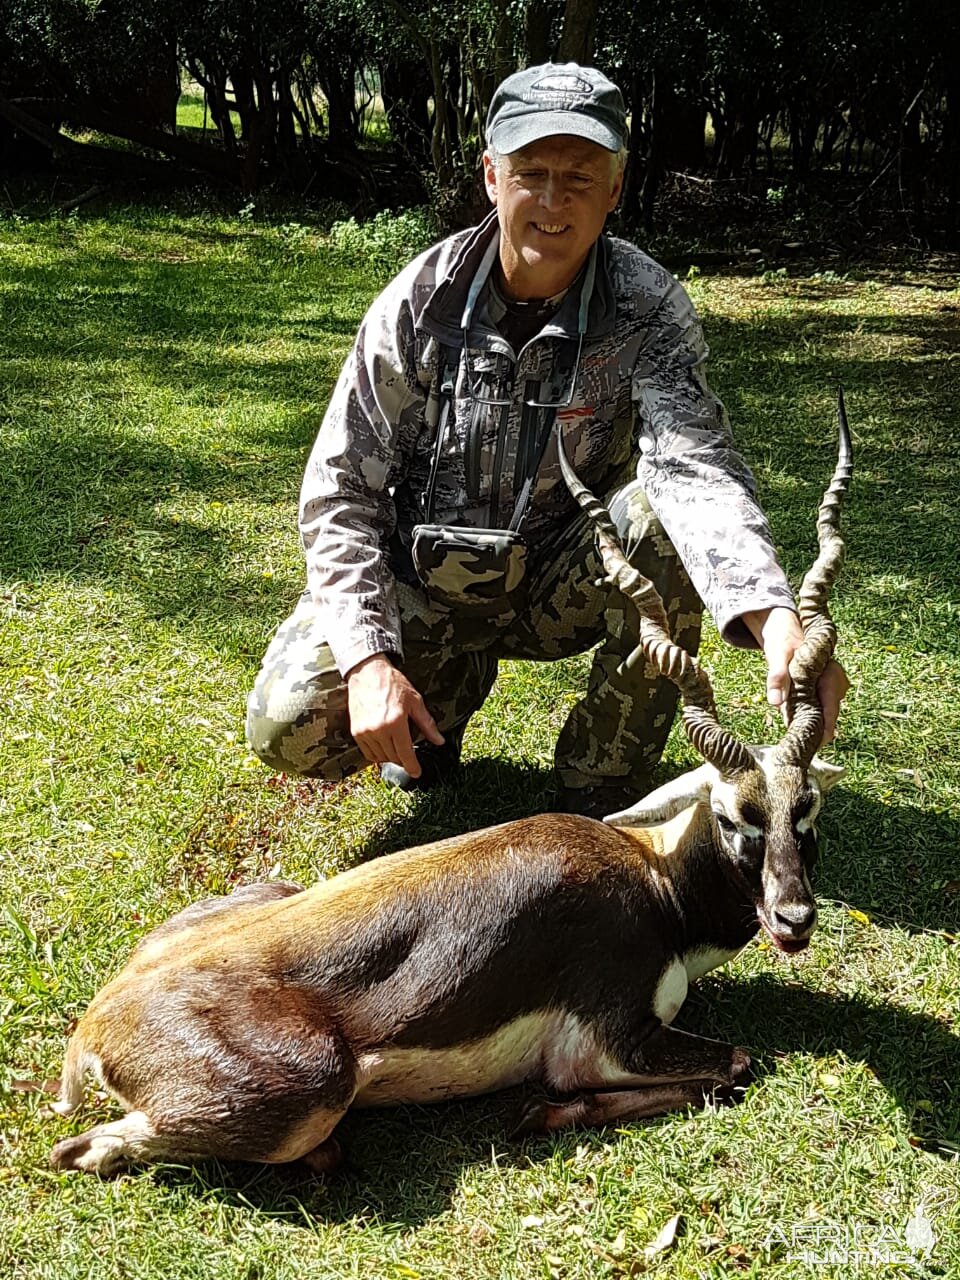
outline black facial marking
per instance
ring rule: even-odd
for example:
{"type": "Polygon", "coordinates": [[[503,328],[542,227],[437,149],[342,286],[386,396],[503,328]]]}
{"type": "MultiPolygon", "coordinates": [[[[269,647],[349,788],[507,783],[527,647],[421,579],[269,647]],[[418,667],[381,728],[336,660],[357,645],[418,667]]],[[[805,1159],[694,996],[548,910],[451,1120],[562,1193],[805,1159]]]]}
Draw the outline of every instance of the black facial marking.
{"type": "Polygon", "coordinates": [[[762,811],[749,802],[742,805],[741,811],[744,823],[751,826],[762,830],[764,826],[764,815],[762,811]]]}
{"type": "Polygon", "coordinates": [[[816,802],[816,797],[811,793],[805,793],[798,798],[791,808],[791,821],[794,828],[802,821],[809,818],[812,812],[816,802]]]}

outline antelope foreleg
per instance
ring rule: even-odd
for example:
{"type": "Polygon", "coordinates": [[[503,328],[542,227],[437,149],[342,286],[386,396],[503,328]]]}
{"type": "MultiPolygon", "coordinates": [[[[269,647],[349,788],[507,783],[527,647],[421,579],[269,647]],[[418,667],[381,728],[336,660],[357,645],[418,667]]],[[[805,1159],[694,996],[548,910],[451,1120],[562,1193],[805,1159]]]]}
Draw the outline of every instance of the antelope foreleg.
{"type": "Polygon", "coordinates": [[[744,1049],[661,1025],[640,1042],[626,1071],[599,1071],[593,1079],[588,1075],[579,1082],[581,1091],[568,1099],[533,1098],[523,1109],[515,1133],[547,1132],[574,1125],[588,1127],[655,1116],[677,1109],[703,1106],[708,1098],[732,1099],[736,1090],[744,1088],[751,1078],[751,1058],[744,1049]]]}
{"type": "Polygon", "coordinates": [[[568,1100],[534,1099],[524,1107],[514,1133],[520,1135],[531,1133],[546,1133],[568,1127],[600,1127],[616,1122],[632,1121],[661,1115],[671,1111],[702,1107],[707,1099],[719,1095],[727,1100],[732,1095],[732,1086],[719,1087],[704,1081],[616,1090],[582,1093],[568,1100]]]}

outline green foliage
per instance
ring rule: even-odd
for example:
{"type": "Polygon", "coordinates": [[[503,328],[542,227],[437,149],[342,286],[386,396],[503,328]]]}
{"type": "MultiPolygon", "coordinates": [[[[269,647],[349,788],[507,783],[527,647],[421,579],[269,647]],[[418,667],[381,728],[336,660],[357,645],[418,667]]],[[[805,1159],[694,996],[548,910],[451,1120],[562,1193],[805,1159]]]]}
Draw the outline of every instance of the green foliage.
{"type": "MultiPolygon", "coordinates": [[[[167,148],[183,173],[209,172],[252,193],[267,182],[301,191],[318,173],[317,138],[358,164],[361,145],[392,146],[423,186],[439,205],[461,205],[476,167],[486,111],[496,82],[532,56],[558,56],[567,22],[574,23],[581,9],[555,0],[475,0],[454,6],[431,0],[204,0],[137,3],[133,0],[0,0],[0,39],[8,56],[0,70],[0,95],[27,101],[40,127],[64,121],[127,140],[150,153],[164,138],[144,138],[138,123],[171,130],[174,112],[158,105],[182,68],[202,84],[226,163],[167,148]],[[384,110],[375,128],[365,127],[365,112],[379,94],[384,110]]],[[[960,97],[960,12],[951,0],[853,0],[840,6],[821,0],[752,0],[693,7],[679,0],[630,7],[604,0],[597,9],[595,61],[619,80],[628,98],[636,157],[624,200],[629,218],[651,227],[658,185],[670,172],[709,172],[750,191],[805,193],[823,172],[857,184],[842,206],[871,225],[878,211],[913,238],[955,236],[960,97]],[[709,117],[712,147],[704,147],[709,117]]],[[[347,194],[357,204],[373,189],[361,182],[347,194]]]]}
{"type": "Polygon", "coordinates": [[[388,210],[379,211],[370,221],[359,222],[353,217],[334,223],[330,228],[328,245],[342,261],[357,265],[366,264],[377,273],[388,272],[392,274],[439,238],[439,231],[432,209],[424,207],[394,214],[388,210]]]}
{"type": "Polygon", "coordinates": [[[0,34],[9,52],[5,67],[0,72],[0,86],[6,78],[30,71],[44,78],[34,89],[51,89],[58,79],[88,94],[109,85],[127,84],[138,76],[149,75],[162,66],[165,52],[175,49],[177,0],[170,3],[143,3],[136,0],[1,0],[0,5],[0,34]]]}

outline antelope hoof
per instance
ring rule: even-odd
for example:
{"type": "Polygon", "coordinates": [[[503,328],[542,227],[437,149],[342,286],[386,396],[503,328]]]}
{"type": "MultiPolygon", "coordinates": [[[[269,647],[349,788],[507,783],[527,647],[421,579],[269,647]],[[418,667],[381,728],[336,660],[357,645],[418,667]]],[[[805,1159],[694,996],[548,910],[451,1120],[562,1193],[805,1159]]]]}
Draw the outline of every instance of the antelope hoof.
{"type": "Polygon", "coordinates": [[[113,1135],[92,1135],[88,1133],[61,1140],[52,1148],[49,1159],[53,1168],[63,1172],[77,1171],[96,1174],[101,1177],[111,1177],[122,1169],[125,1163],[125,1150],[123,1140],[113,1135]]]}
{"type": "Polygon", "coordinates": [[[337,1139],[330,1137],[316,1147],[299,1158],[298,1163],[306,1168],[314,1175],[325,1175],[331,1173],[342,1163],[343,1155],[342,1147],[337,1139]]]}
{"type": "Polygon", "coordinates": [[[514,1126],[509,1136],[513,1139],[532,1134],[543,1134],[549,1131],[549,1118],[556,1105],[543,1095],[535,1095],[524,1102],[519,1112],[514,1126]]]}
{"type": "Polygon", "coordinates": [[[731,1085],[745,1088],[754,1078],[751,1056],[747,1050],[739,1046],[734,1046],[731,1057],[731,1085]]]}
{"type": "Polygon", "coordinates": [[[742,1101],[748,1087],[756,1079],[750,1054],[740,1046],[732,1049],[729,1080],[714,1087],[710,1096],[718,1103],[735,1104],[742,1101]]]}

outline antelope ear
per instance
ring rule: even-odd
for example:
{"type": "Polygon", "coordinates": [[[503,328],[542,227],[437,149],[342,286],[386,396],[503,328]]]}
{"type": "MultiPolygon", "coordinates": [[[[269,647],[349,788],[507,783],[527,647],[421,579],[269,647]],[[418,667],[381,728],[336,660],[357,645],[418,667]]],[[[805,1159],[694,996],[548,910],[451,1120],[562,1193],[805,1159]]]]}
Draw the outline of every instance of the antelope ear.
{"type": "Polygon", "coordinates": [[[808,767],[808,772],[818,783],[823,793],[827,793],[845,774],[844,768],[822,760],[816,754],[808,767]]]}
{"type": "Polygon", "coordinates": [[[696,803],[708,801],[712,787],[717,775],[714,767],[706,762],[695,770],[685,773],[656,789],[630,808],[604,817],[603,821],[609,825],[623,827],[643,827],[660,825],[696,803]]]}

